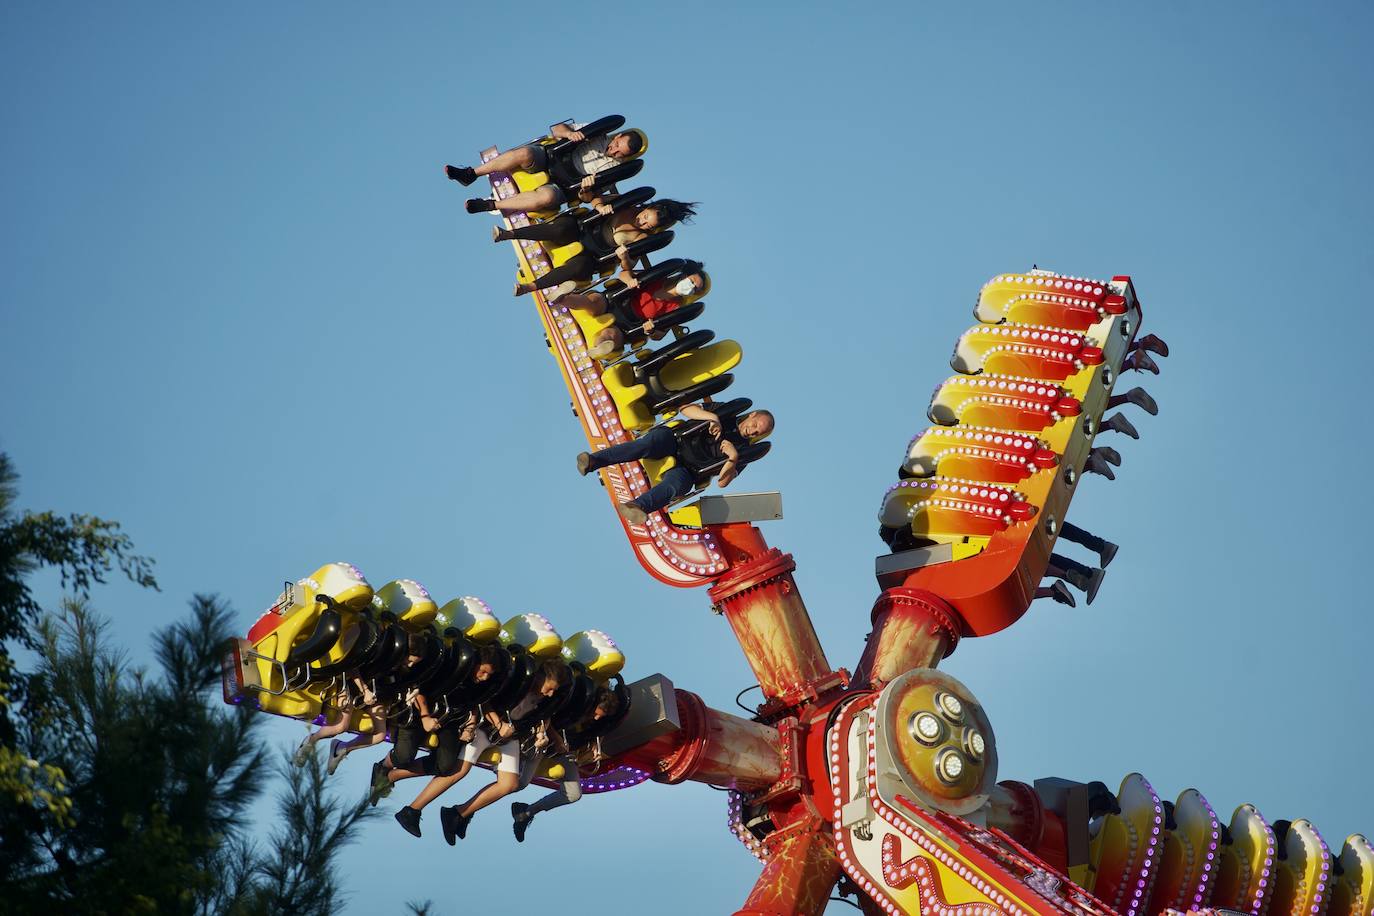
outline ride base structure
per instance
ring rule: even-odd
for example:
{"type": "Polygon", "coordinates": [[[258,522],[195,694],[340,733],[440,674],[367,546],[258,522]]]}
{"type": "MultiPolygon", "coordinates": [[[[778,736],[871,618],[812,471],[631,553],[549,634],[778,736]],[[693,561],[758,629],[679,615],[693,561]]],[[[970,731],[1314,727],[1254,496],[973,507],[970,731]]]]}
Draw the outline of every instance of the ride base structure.
{"type": "MultiPolygon", "coordinates": [[[[693,780],[728,789],[729,831],[761,862],[762,872],[737,915],[819,914],[836,891],[869,914],[1150,916],[1177,911],[1229,910],[1256,916],[1374,916],[1374,847],[1357,833],[1336,849],[1307,820],[1267,820],[1254,805],[1240,805],[1226,821],[1195,788],[1167,801],[1141,774],[1129,773],[1116,788],[1058,778],[1000,781],[993,725],[970,688],[937,668],[962,640],[996,633],[1016,623],[1039,597],[1072,604],[1078,591],[1093,601],[1116,547],[1066,522],[1069,506],[1086,474],[1113,477],[1120,453],[1097,440],[1108,432],[1136,438],[1134,424],[1115,408],[1157,409],[1143,388],[1116,391],[1125,372],[1155,372],[1168,349],[1157,336],[1141,335],[1142,309],[1130,276],[1103,281],[1035,270],[997,275],[980,292],[973,326],[958,339],[951,363],[957,373],[934,390],[929,428],[914,437],[878,513],[886,551],[874,562],[878,590],[864,652],[851,672],[828,661],[796,583],[792,556],[768,545],[755,523],[781,516],[777,494],[705,497],[622,526],[634,557],[655,579],[677,587],[707,586],[712,609],[728,623],[764,695],[752,719],[717,710],[660,674],[628,683],[626,713],[598,740],[606,761],[582,782],[587,793],[627,789],[647,779],[671,785],[693,780]],[[1083,564],[1057,552],[1061,538],[1098,553],[1098,565],[1083,564]]],[[[334,665],[350,651],[342,624],[316,638],[321,610],[303,602],[269,612],[226,658],[226,697],[296,718],[314,718],[320,709],[307,668],[334,665]]],[[[587,317],[535,292],[539,318],[590,448],[627,441],[635,430],[634,393],[610,367],[586,354],[594,329],[587,317]]],[[[600,470],[613,505],[643,493],[662,471],[650,461],[600,470]]],[[[566,656],[597,668],[601,682],[621,669],[618,651],[604,634],[594,646],[583,636],[566,656]]],[[[537,276],[568,255],[529,241],[514,243],[522,275],[537,276]]],[[[451,636],[477,637],[487,618],[471,603],[443,618],[451,636]]],[[[496,199],[539,185],[542,176],[493,174],[496,199]]],[[[408,600],[391,605],[390,627],[407,626],[408,600]]],[[[506,225],[521,226],[530,216],[514,214],[506,225]]],[[[534,631],[514,641],[534,648],[534,631]]]]}

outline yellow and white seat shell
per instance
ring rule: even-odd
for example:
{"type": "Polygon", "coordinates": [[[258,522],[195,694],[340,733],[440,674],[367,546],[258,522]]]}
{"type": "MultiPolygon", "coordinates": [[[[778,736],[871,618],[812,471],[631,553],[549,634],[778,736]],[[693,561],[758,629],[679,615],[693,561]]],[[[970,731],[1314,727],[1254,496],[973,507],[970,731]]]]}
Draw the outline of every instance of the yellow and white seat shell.
{"type": "Polygon", "coordinates": [[[622,670],[625,662],[623,654],[613,639],[600,630],[591,629],[577,632],[564,641],[560,654],[565,661],[570,663],[575,662],[581,664],[594,679],[603,683],[622,670]]]}
{"type": "Polygon", "coordinates": [[[501,629],[501,624],[488,605],[479,598],[472,596],[465,596],[448,602],[438,609],[432,623],[436,634],[442,636],[447,629],[452,628],[458,629],[470,640],[477,643],[485,643],[496,639],[501,629]]]}
{"type": "Polygon", "coordinates": [[[396,579],[378,589],[372,599],[372,605],[379,613],[389,613],[399,620],[418,628],[428,627],[432,622],[438,609],[437,604],[423,585],[412,579],[396,579]]]}
{"type": "Polygon", "coordinates": [[[539,613],[524,613],[511,618],[503,624],[498,637],[501,643],[507,647],[516,646],[520,647],[536,658],[547,659],[558,657],[563,641],[549,620],[539,613]]]}

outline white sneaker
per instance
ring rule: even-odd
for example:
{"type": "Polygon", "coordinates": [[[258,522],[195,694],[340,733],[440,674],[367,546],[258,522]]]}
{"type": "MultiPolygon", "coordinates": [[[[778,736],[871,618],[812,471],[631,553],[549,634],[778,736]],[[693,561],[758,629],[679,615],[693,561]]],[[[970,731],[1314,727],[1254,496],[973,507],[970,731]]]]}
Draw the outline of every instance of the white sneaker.
{"type": "Polygon", "coordinates": [[[293,755],[292,761],[295,766],[302,767],[306,764],[313,752],[313,744],[310,739],[309,734],[303,739],[293,755]]]}
{"type": "Polygon", "coordinates": [[[335,739],[331,741],[329,758],[326,769],[327,775],[333,775],[339,765],[347,755],[348,751],[342,748],[343,742],[339,739],[335,739]]]}

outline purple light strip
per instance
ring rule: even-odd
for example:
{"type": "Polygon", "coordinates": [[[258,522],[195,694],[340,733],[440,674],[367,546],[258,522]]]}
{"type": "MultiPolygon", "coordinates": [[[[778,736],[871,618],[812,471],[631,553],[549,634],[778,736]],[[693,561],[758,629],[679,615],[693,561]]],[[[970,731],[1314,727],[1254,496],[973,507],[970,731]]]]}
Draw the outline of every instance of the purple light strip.
{"type": "Polygon", "coordinates": [[[581,785],[582,791],[587,794],[597,794],[629,788],[638,785],[651,777],[649,772],[633,767],[621,766],[601,775],[582,780],[581,785]]]}

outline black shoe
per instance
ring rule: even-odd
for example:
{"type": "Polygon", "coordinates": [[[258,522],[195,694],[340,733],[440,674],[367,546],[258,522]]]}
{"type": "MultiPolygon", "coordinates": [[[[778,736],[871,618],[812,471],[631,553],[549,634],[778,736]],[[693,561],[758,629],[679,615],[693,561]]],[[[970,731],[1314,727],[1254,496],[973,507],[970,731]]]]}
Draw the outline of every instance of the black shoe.
{"type": "Polygon", "coordinates": [[[455,845],[456,839],[456,829],[453,823],[453,817],[456,813],[456,807],[442,807],[440,813],[440,818],[443,835],[446,843],[451,846],[455,845]]]}
{"type": "Polygon", "coordinates": [[[522,803],[516,802],[511,805],[513,820],[513,831],[517,842],[524,843],[526,831],[534,816],[528,813],[529,805],[522,803]]]}
{"type": "Polygon", "coordinates": [[[455,845],[455,839],[464,839],[472,816],[466,816],[461,815],[457,806],[451,806],[441,809],[441,821],[446,842],[450,845],[455,845]]]}
{"type": "Polygon", "coordinates": [[[476,174],[474,169],[470,167],[457,167],[450,165],[445,165],[445,172],[448,178],[458,182],[464,186],[469,186],[475,182],[478,176],[476,174]]]}
{"type": "Polygon", "coordinates": [[[369,804],[374,807],[377,805],[378,801],[390,795],[393,787],[387,776],[389,772],[382,761],[373,764],[369,794],[369,804]]]}
{"type": "Polygon", "coordinates": [[[395,813],[395,819],[406,831],[417,838],[421,836],[420,822],[421,812],[409,806],[404,806],[395,813]]]}
{"type": "Polygon", "coordinates": [[[496,205],[495,201],[489,198],[474,198],[465,201],[465,208],[468,213],[479,213],[492,211],[496,209],[496,205]]]}

